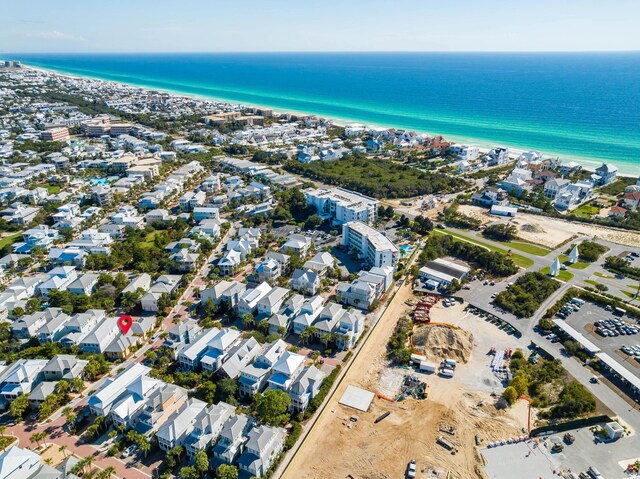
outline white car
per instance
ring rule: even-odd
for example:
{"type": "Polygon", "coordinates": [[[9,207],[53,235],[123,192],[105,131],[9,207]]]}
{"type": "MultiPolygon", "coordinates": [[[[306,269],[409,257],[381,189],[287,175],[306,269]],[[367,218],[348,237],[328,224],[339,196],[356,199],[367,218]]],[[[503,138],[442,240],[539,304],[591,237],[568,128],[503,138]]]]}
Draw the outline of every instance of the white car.
{"type": "Polygon", "coordinates": [[[412,459],[409,463],[408,465],[407,476],[410,478],[415,478],[416,476],[416,465],[415,460],[412,459]]]}
{"type": "Polygon", "coordinates": [[[127,457],[134,453],[137,449],[138,447],[135,445],[130,445],[123,453],[123,457],[127,457]]]}

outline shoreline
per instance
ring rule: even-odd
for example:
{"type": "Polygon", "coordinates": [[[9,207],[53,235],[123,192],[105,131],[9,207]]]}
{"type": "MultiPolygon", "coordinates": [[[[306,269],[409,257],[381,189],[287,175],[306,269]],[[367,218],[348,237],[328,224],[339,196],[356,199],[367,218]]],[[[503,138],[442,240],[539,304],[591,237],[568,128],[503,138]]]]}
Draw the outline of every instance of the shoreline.
{"type": "MultiPolygon", "coordinates": [[[[142,83],[133,83],[117,80],[106,79],[88,74],[79,74],[53,68],[36,66],[25,63],[23,68],[76,80],[86,79],[118,84],[150,91],[157,91],[179,97],[192,98],[231,105],[236,105],[246,107],[270,109],[277,113],[289,113],[302,116],[316,116],[329,119],[337,126],[343,127],[350,124],[362,124],[368,128],[399,129],[407,129],[420,134],[425,134],[433,137],[440,136],[446,141],[450,141],[457,144],[469,144],[477,146],[480,152],[486,154],[494,147],[499,146],[507,147],[512,155],[536,149],[499,143],[473,138],[459,137],[455,135],[446,136],[439,133],[395,126],[381,125],[357,119],[341,118],[288,108],[282,111],[279,107],[250,102],[243,102],[231,99],[202,94],[181,91],[176,89],[157,87],[142,83]]],[[[613,163],[619,170],[618,175],[626,177],[640,177],[640,164],[637,172],[620,171],[621,166],[625,170],[628,165],[631,169],[635,165],[630,165],[626,162],[619,163],[614,160],[607,160],[596,158],[573,156],[555,152],[540,152],[546,157],[560,157],[565,156],[565,162],[575,161],[581,165],[584,170],[592,172],[602,163],[613,163]]]]}

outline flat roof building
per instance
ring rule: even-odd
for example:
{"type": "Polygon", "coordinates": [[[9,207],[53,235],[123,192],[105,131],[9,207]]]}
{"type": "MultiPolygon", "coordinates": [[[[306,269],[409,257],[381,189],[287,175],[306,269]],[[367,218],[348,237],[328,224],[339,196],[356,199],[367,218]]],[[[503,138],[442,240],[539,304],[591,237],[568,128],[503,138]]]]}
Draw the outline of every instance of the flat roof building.
{"type": "Polygon", "coordinates": [[[358,193],[337,187],[332,189],[322,188],[305,191],[306,202],[316,207],[320,216],[326,219],[332,219],[333,224],[340,225],[352,221],[360,221],[367,224],[371,224],[376,220],[379,201],[373,198],[358,193]]]}
{"type": "Polygon", "coordinates": [[[397,263],[399,250],[392,241],[388,239],[385,235],[366,224],[360,221],[352,221],[342,225],[342,245],[356,251],[360,259],[364,259],[367,263],[373,267],[389,266],[394,267],[397,263]]]}
{"type": "Polygon", "coordinates": [[[438,258],[432,261],[427,261],[425,265],[419,271],[419,276],[424,280],[432,280],[437,282],[441,285],[450,286],[454,279],[459,282],[467,276],[469,272],[469,267],[440,258],[438,258]]]}

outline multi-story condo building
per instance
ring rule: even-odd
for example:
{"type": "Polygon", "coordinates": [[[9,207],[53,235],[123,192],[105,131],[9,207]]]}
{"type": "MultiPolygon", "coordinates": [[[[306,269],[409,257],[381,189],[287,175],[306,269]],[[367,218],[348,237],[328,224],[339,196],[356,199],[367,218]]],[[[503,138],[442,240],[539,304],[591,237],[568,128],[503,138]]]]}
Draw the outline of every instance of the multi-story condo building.
{"type": "Polygon", "coordinates": [[[319,215],[325,218],[331,218],[333,224],[340,225],[352,221],[361,221],[367,224],[371,224],[377,219],[378,200],[364,195],[341,188],[338,187],[329,189],[323,188],[305,191],[306,202],[316,207],[319,215]]]}
{"type": "Polygon", "coordinates": [[[364,260],[372,267],[395,266],[397,263],[399,250],[388,238],[378,231],[364,223],[359,221],[354,221],[343,224],[342,245],[351,249],[357,252],[359,257],[364,260]]]}

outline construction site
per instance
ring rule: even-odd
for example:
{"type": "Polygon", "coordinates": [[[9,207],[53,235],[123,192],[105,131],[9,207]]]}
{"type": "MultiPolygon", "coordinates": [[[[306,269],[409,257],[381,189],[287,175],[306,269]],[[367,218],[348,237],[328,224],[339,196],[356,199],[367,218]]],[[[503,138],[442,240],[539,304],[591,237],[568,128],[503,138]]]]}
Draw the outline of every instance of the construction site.
{"type": "Polygon", "coordinates": [[[495,355],[489,354],[492,347],[497,351],[507,351],[515,346],[513,336],[467,312],[462,303],[444,305],[437,295],[414,297],[410,287],[402,287],[372,335],[365,344],[301,448],[284,474],[285,478],[333,479],[337,478],[376,479],[405,477],[409,461],[415,460],[418,478],[485,478],[484,463],[480,450],[488,444],[526,433],[529,420],[529,405],[523,401],[508,409],[496,409],[497,398],[503,389],[502,380],[490,366],[495,355]],[[410,343],[412,350],[412,367],[393,367],[386,356],[388,341],[400,317],[423,316],[416,321],[410,343]],[[451,368],[452,376],[442,375],[443,370],[451,368]],[[325,449],[330,454],[317,454],[325,449]]]}

